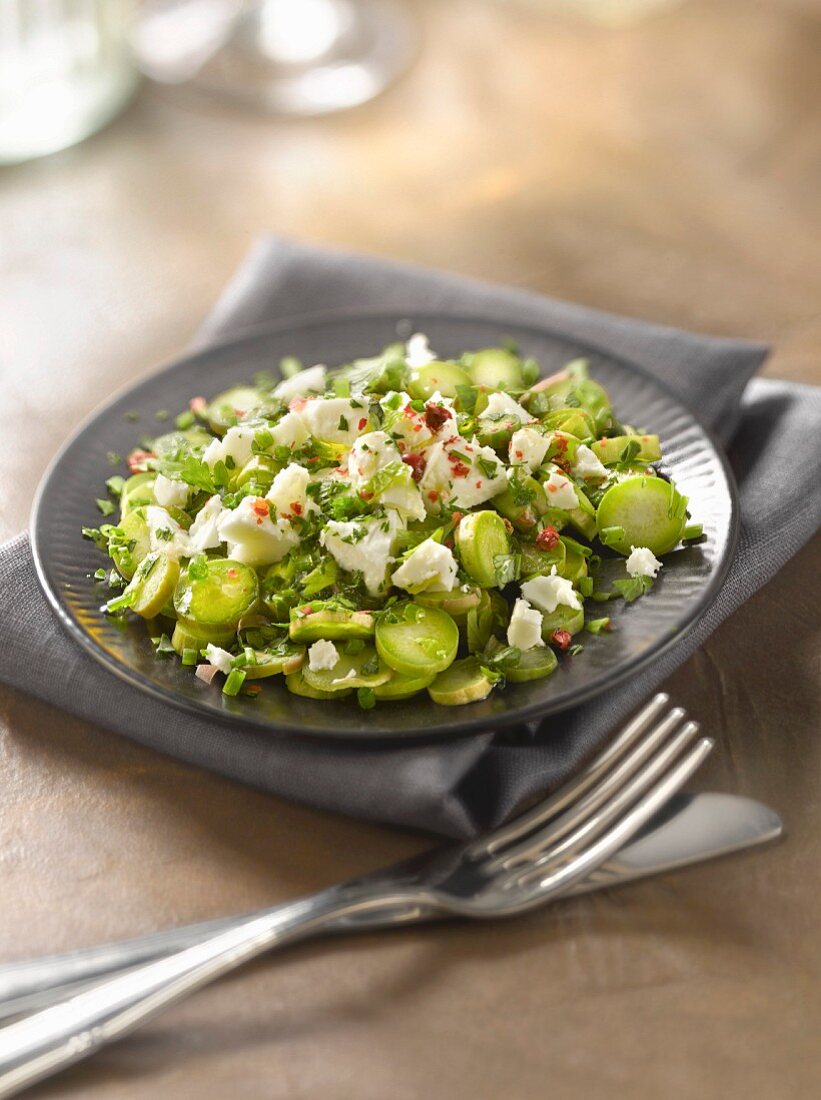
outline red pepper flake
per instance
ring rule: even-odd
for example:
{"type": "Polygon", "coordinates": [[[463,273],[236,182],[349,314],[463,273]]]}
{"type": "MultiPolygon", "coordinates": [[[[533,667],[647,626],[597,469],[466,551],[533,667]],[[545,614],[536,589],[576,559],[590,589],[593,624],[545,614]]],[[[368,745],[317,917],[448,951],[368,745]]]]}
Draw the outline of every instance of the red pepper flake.
{"type": "Polygon", "coordinates": [[[434,490],[430,490],[427,495],[429,500],[433,502],[438,501],[439,497],[439,493],[434,490]]]}
{"type": "Polygon", "coordinates": [[[402,456],[402,461],[406,463],[411,469],[412,473],[412,479],[417,482],[422,479],[426,466],[426,459],[422,454],[410,453],[402,456]]]}
{"type": "Polygon", "coordinates": [[[450,417],[449,411],[443,405],[429,404],[425,408],[424,419],[427,426],[431,432],[437,432],[447,421],[450,417]]]}
{"type": "Polygon", "coordinates": [[[476,489],[481,489],[482,485],[482,481],[478,479],[475,484],[476,489]]]}
{"type": "Polygon", "coordinates": [[[243,687],[243,693],[248,696],[258,696],[262,690],[262,685],[258,684],[251,684],[243,687]]]}
{"type": "Polygon", "coordinates": [[[571,636],[569,632],[561,628],[557,628],[551,633],[550,638],[552,643],[562,650],[566,650],[569,646],[571,641],[571,636]]]}
{"type": "Polygon", "coordinates": [[[552,493],[556,493],[558,486],[554,483],[547,483],[545,487],[547,488],[548,492],[552,493]]]}
{"type": "Polygon", "coordinates": [[[270,515],[268,503],[264,498],[255,498],[251,504],[251,509],[259,518],[264,519],[270,515]]]}
{"type": "Polygon", "coordinates": [[[567,449],[568,445],[568,441],[565,437],[557,435],[554,440],[555,446],[558,453],[564,453],[567,449]]]}
{"type": "Polygon", "coordinates": [[[360,499],[367,501],[373,498],[373,492],[365,490],[359,492],[360,499]]]}
{"type": "Polygon", "coordinates": [[[364,417],[359,420],[358,425],[358,429],[361,431],[366,427],[368,422],[364,417]]]}
{"type": "Polygon", "coordinates": [[[230,579],[236,579],[238,575],[237,570],[233,568],[229,568],[226,572],[226,576],[230,579]]]}
{"type": "Polygon", "coordinates": [[[455,460],[451,455],[450,460],[453,465],[453,473],[455,477],[466,477],[470,472],[470,467],[469,467],[459,460],[455,460]]]}
{"type": "Polygon", "coordinates": [[[156,458],[156,453],[151,451],[141,450],[135,450],[129,454],[127,461],[130,471],[133,473],[145,472],[147,468],[146,464],[149,459],[156,458]]]}
{"type": "Polygon", "coordinates": [[[301,516],[303,512],[303,508],[302,504],[298,501],[294,501],[290,503],[290,508],[293,513],[297,516],[301,516]]]}
{"type": "Polygon", "coordinates": [[[542,550],[551,550],[557,546],[560,540],[559,532],[553,525],[547,525],[536,537],[536,543],[542,550]]]}
{"type": "Polygon", "coordinates": [[[207,406],[207,402],[204,396],[195,396],[190,400],[189,405],[190,411],[196,415],[199,415],[204,412],[207,406]]]}
{"type": "Polygon", "coordinates": [[[521,450],[517,450],[514,452],[516,458],[521,459],[523,458],[523,453],[521,450]]]}
{"type": "Polygon", "coordinates": [[[454,527],[459,525],[459,524],[463,518],[463,513],[458,511],[454,511],[451,517],[454,527]]]}
{"type": "Polygon", "coordinates": [[[648,440],[648,436],[645,435],[640,438],[643,440],[641,441],[646,443],[648,440]]]}
{"type": "Polygon", "coordinates": [[[301,615],[307,615],[312,614],[313,610],[311,606],[307,605],[301,609],[301,615]]]}

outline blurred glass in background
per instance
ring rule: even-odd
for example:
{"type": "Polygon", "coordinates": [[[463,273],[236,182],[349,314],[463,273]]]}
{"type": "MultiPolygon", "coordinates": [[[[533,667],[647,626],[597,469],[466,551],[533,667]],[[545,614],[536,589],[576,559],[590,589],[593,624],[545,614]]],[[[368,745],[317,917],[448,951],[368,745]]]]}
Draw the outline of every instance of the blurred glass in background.
{"type": "Polygon", "coordinates": [[[133,40],[139,64],[146,76],[163,83],[181,84],[245,107],[285,115],[314,115],[352,107],[373,98],[407,66],[413,53],[415,35],[405,8],[393,0],[151,0],[141,6],[133,40]]]}
{"type": "Polygon", "coordinates": [[[84,139],[109,121],[128,102],[138,78],[129,43],[132,0],[0,0],[0,164],[11,164],[60,150],[84,139]]]}

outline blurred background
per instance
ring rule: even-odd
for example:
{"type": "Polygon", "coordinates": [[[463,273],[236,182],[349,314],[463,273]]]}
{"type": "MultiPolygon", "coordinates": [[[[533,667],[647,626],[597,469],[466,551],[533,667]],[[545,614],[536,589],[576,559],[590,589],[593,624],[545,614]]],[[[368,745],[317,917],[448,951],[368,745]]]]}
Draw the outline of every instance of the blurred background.
{"type": "MultiPolygon", "coordinates": [[[[520,286],[658,322],[773,341],[769,373],[807,379],[821,352],[821,9],[815,0],[403,0],[150,0],[0,0],[0,404],[49,391],[54,404],[32,406],[32,453],[45,458],[78,420],[111,391],[183,349],[257,235],[270,232],[371,252],[520,286]]],[[[42,464],[20,454],[4,472],[8,489],[0,503],[0,538],[24,527],[42,464]]]]}

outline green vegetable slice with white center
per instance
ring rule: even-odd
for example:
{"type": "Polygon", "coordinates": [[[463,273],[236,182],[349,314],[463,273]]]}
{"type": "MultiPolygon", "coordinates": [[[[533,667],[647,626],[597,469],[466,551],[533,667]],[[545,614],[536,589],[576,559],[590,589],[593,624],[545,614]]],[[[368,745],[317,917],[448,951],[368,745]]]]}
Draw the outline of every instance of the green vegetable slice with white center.
{"type": "Polygon", "coordinates": [[[493,689],[494,682],[482,667],[477,657],[471,656],[454,662],[445,670],[439,673],[428,688],[429,697],[436,703],[447,706],[457,706],[485,699],[493,689]]]}
{"type": "Polygon", "coordinates": [[[473,580],[483,587],[490,587],[497,584],[497,558],[510,554],[510,541],[504,521],[498,513],[488,510],[467,514],[461,520],[455,530],[455,542],[463,567],[473,580]]]}
{"type": "Polygon", "coordinates": [[[312,670],[309,662],[301,669],[305,683],[316,690],[331,693],[364,687],[376,688],[390,680],[392,671],[379,657],[373,646],[366,646],[361,652],[351,655],[342,652],[333,669],[312,670]]]}
{"type": "Polygon", "coordinates": [[[455,621],[446,613],[438,609],[425,607],[413,602],[395,604],[377,623],[375,639],[377,651],[385,663],[403,675],[412,676],[437,673],[448,667],[456,656],[459,640],[459,633],[455,621]]]}
{"type": "Polygon", "coordinates": [[[254,609],[259,599],[259,584],[255,571],[243,563],[232,559],[213,558],[206,560],[195,560],[181,577],[174,594],[174,608],[178,615],[204,626],[227,627],[236,625],[242,617],[254,609]]]}

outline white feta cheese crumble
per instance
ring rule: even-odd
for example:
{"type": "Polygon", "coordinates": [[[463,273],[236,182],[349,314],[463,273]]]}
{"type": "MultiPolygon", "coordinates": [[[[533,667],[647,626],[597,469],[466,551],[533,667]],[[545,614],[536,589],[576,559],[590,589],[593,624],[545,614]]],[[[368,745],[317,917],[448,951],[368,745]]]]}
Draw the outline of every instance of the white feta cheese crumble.
{"type": "Polygon", "coordinates": [[[348,458],[348,469],[352,488],[358,491],[363,490],[379,472],[393,465],[396,469],[395,479],[383,489],[375,492],[373,499],[396,509],[406,518],[420,520],[425,518],[425,509],[418,487],[413,481],[411,468],[405,464],[393,439],[385,431],[368,432],[356,440],[348,458]]]}
{"type": "Polygon", "coordinates": [[[227,675],[232,670],[232,655],[224,649],[209,643],[205,648],[206,659],[208,663],[227,675]]]}
{"type": "Polygon", "coordinates": [[[309,439],[309,433],[301,418],[297,413],[288,411],[270,430],[274,446],[286,446],[292,449],[300,446],[309,439]]]}
{"type": "Polygon", "coordinates": [[[172,507],[184,508],[188,500],[190,488],[186,482],[171,480],[160,472],[156,478],[154,485],[154,495],[158,505],[165,508],[172,507]]]}
{"type": "Polygon", "coordinates": [[[645,576],[655,578],[663,565],[648,548],[631,546],[631,552],[625,563],[627,572],[632,577],[645,576]]]}
{"type": "Polygon", "coordinates": [[[189,555],[189,538],[187,532],[183,530],[179,523],[170,516],[166,509],[155,505],[148,505],[145,510],[146,523],[148,527],[150,551],[160,551],[175,559],[189,555]]]}
{"type": "Polygon", "coordinates": [[[456,561],[450,549],[429,537],[418,545],[408,556],[404,562],[392,575],[392,583],[412,593],[423,591],[440,592],[451,592],[456,585],[458,569],[456,561]]]}
{"type": "Polygon", "coordinates": [[[533,428],[525,427],[519,429],[513,433],[509,447],[509,461],[511,465],[523,465],[531,472],[540,466],[549,448],[550,441],[546,436],[533,428]]]}
{"type": "Polygon", "coordinates": [[[328,521],[320,534],[320,542],[331,554],[343,570],[350,572],[362,572],[367,590],[375,596],[383,589],[387,567],[390,561],[394,539],[397,532],[405,526],[396,512],[389,512],[384,518],[370,517],[354,521],[328,521]]]}
{"type": "Polygon", "coordinates": [[[553,613],[560,604],[578,610],[582,607],[580,600],[570,581],[557,575],[557,568],[553,565],[550,576],[539,576],[525,582],[521,585],[522,596],[534,606],[548,613],[553,613]]]}
{"type": "Polygon", "coordinates": [[[216,523],[220,540],[228,542],[228,557],[255,567],[273,564],[281,560],[300,539],[287,521],[280,519],[275,523],[271,520],[268,510],[268,503],[265,499],[250,496],[242,499],[235,509],[222,511],[216,523]]]}
{"type": "Polygon", "coordinates": [[[226,462],[227,457],[233,459],[236,468],[242,467],[251,457],[254,438],[258,428],[251,425],[241,424],[230,427],[222,439],[213,439],[203,453],[203,460],[212,470],[218,461],[226,462]]]}
{"type": "Polygon", "coordinates": [[[523,651],[545,645],[541,634],[542,626],[542,614],[539,610],[532,608],[526,599],[518,598],[515,603],[508,628],[507,635],[508,644],[516,647],[523,651]]]}
{"type": "Polygon", "coordinates": [[[488,397],[488,403],[485,409],[479,414],[482,419],[499,420],[507,419],[512,417],[517,419],[521,424],[530,423],[533,419],[527,410],[506,393],[499,391],[494,391],[488,397]]]}
{"type": "Polygon", "coordinates": [[[310,393],[322,393],[326,386],[326,369],[324,365],[319,364],[310,368],[302,370],[290,378],[282,381],[276,386],[273,392],[274,397],[288,403],[295,397],[304,396],[310,393]]]}
{"type": "Polygon", "coordinates": [[[219,495],[214,495],[205,503],[197,514],[188,532],[190,554],[195,554],[218,547],[222,541],[218,531],[218,518],[224,509],[219,495]]]}
{"type": "Polygon", "coordinates": [[[272,502],[277,516],[289,520],[296,516],[306,515],[317,510],[317,505],[307,497],[307,488],[310,478],[309,470],[295,463],[291,463],[277,474],[265,498],[272,502]]]}
{"type": "Polygon", "coordinates": [[[311,645],[308,651],[308,659],[310,671],[332,671],[339,661],[339,654],[333,642],[324,639],[320,639],[311,645]]]}
{"type": "Polygon", "coordinates": [[[441,500],[448,501],[458,508],[468,510],[486,501],[507,487],[507,476],[504,464],[500,462],[492,448],[477,445],[475,439],[470,441],[460,438],[451,445],[441,441],[434,444],[426,453],[426,467],[420,485],[426,506],[437,511],[441,500]]]}
{"type": "Polygon", "coordinates": [[[574,476],[583,480],[595,478],[604,479],[610,476],[607,469],[592,450],[584,444],[580,444],[577,449],[575,463],[572,469],[574,476]]]}
{"type": "Polygon", "coordinates": [[[343,398],[309,398],[292,409],[301,417],[304,425],[310,434],[320,440],[350,447],[361,434],[368,429],[368,416],[367,405],[362,402],[352,403],[351,399],[343,398]]]}
{"type": "Polygon", "coordinates": [[[427,425],[424,415],[411,407],[411,397],[403,391],[391,391],[379,401],[385,413],[384,427],[394,440],[403,442],[408,449],[418,448],[427,444],[434,438],[434,434],[427,425]]]}
{"type": "Polygon", "coordinates": [[[573,510],[579,506],[576,490],[572,482],[566,477],[554,469],[544,483],[548,506],[566,510],[573,510]]]}
{"type": "Polygon", "coordinates": [[[409,338],[406,345],[406,362],[409,368],[416,369],[426,366],[427,364],[436,360],[436,354],[430,349],[428,337],[422,333],[416,333],[409,338]]]}

